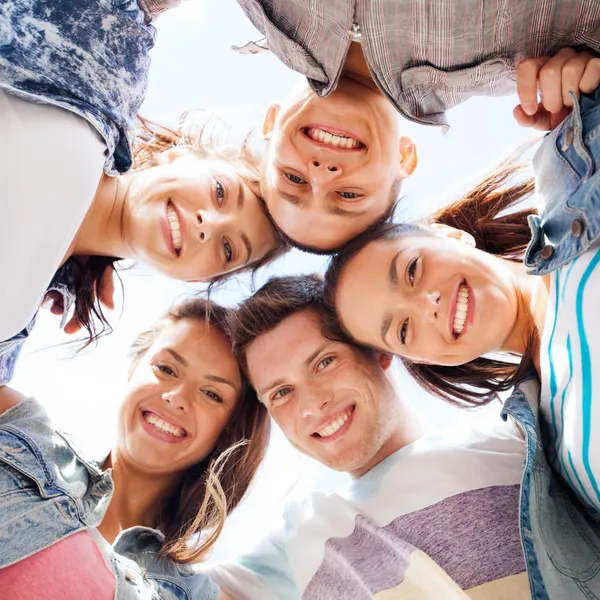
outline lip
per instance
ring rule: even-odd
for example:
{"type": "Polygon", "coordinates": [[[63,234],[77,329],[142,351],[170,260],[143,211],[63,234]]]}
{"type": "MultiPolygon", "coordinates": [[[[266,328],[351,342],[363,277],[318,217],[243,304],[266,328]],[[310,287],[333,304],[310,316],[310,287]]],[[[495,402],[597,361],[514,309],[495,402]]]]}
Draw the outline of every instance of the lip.
{"type": "Polygon", "coordinates": [[[363,152],[367,150],[367,146],[361,138],[361,137],[354,133],[325,125],[319,124],[307,124],[300,129],[300,132],[305,139],[312,144],[318,147],[341,153],[350,153],[363,152]],[[363,145],[358,148],[341,148],[313,140],[307,133],[307,129],[320,129],[328,132],[334,134],[355,139],[363,145]]]}
{"type": "Polygon", "coordinates": [[[454,290],[450,304],[448,314],[448,330],[452,341],[455,341],[463,337],[470,329],[474,322],[475,304],[475,300],[473,290],[465,278],[462,278],[457,284],[454,290]],[[461,333],[455,337],[453,324],[455,319],[458,292],[461,285],[465,285],[468,291],[467,312],[465,320],[465,324],[461,333]]]}
{"type": "Polygon", "coordinates": [[[187,430],[177,423],[154,410],[140,409],[139,412],[139,418],[143,429],[152,437],[158,440],[166,443],[177,444],[185,442],[189,440],[191,436],[187,430]],[[161,419],[175,426],[180,427],[187,433],[183,438],[177,438],[171,434],[160,431],[145,420],[144,413],[152,413],[161,419]]]}
{"type": "Polygon", "coordinates": [[[348,408],[338,412],[334,415],[323,420],[311,435],[311,438],[322,443],[333,443],[343,436],[349,428],[353,420],[355,413],[356,405],[353,405],[347,420],[334,434],[325,438],[318,435],[316,430],[321,430],[333,422],[339,417],[348,411],[348,408]]]}
{"type": "Polygon", "coordinates": [[[161,229],[165,243],[171,254],[172,254],[176,257],[180,257],[183,253],[186,246],[187,234],[187,224],[179,208],[172,199],[169,198],[165,204],[163,216],[161,219],[161,229]],[[176,213],[180,224],[181,240],[181,248],[178,254],[175,250],[173,244],[168,215],[168,207],[170,203],[176,213]]]}

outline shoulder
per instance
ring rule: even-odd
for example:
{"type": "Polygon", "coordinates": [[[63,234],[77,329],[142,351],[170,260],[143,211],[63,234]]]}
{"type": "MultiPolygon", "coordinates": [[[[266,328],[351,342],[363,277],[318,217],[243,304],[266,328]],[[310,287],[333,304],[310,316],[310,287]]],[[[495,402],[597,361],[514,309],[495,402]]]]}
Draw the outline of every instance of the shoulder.
{"type": "Polygon", "coordinates": [[[2,386],[0,389],[0,416],[3,416],[5,412],[11,409],[19,404],[27,398],[24,395],[17,391],[7,386],[2,386]]]}

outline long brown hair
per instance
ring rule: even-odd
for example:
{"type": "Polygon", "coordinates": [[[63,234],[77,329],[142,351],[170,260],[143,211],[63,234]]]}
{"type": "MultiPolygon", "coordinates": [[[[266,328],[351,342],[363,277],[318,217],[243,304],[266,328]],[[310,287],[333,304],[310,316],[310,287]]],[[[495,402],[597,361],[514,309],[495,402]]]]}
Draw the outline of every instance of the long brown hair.
{"type": "MultiPolygon", "coordinates": [[[[188,563],[203,559],[211,549],[222,531],[226,517],[240,502],[246,493],[266,452],[270,431],[270,418],[264,405],[259,402],[253,389],[243,374],[242,395],[227,425],[222,432],[214,449],[202,462],[189,468],[161,506],[159,527],[165,536],[162,554],[177,562],[188,563]]],[[[182,320],[202,321],[224,333],[230,341],[226,323],[231,311],[202,298],[194,298],[175,306],[151,328],[141,333],[131,346],[132,368],[138,363],[151,346],[159,332],[169,325],[182,320]]]]}
{"type": "MultiPolygon", "coordinates": [[[[248,134],[242,143],[237,145],[223,143],[217,129],[221,122],[217,117],[208,115],[201,119],[193,118],[199,111],[191,111],[183,114],[176,129],[165,127],[138,115],[138,123],[134,135],[134,161],[132,172],[140,171],[156,166],[162,153],[173,148],[187,149],[202,159],[211,159],[220,160],[232,165],[245,182],[255,190],[260,190],[261,158],[252,148],[250,141],[252,131],[248,134]]],[[[72,257],[69,261],[75,275],[73,282],[76,294],[76,316],[88,333],[84,348],[102,336],[113,331],[103,312],[96,293],[106,269],[113,269],[118,257],[92,256],[84,260],[80,257],[72,257]]],[[[210,287],[227,279],[237,273],[249,271],[254,274],[260,267],[268,264],[289,250],[290,246],[274,224],[262,200],[259,204],[275,229],[275,245],[264,256],[249,264],[241,266],[233,271],[215,276],[211,280],[210,287]]]]}
{"type": "MultiPolygon", "coordinates": [[[[531,237],[527,216],[537,214],[534,208],[515,209],[534,192],[534,178],[512,183],[513,178],[526,168],[527,164],[516,164],[512,159],[501,164],[478,184],[460,198],[436,212],[431,218],[431,222],[450,226],[464,231],[472,235],[478,249],[512,261],[521,261],[531,237]]],[[[400,357],[409,372],[424,389],[454,405],[465,408],[480,406],[498,398],[499,393],[512,388],[531,367],[537,335],[533,330],[529,335],[526,350],[518,364],[510,360],[480,357],[460,366],[444,366],[416,363],[400,357]]],[[[430,230],[418,223],[388,223],[367,232],[346,246],[330,263],[325,277],[327,302],[334,308],[337,288],[345,265],[370,243],[410,235],[434,235],[430,230]]]]}

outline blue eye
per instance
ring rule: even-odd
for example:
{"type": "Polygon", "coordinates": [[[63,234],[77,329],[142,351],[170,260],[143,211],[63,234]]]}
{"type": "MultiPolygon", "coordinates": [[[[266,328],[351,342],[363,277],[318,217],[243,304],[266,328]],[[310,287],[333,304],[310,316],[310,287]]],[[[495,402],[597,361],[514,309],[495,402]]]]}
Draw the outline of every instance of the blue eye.
{"type": "Polygon", "coordinates": [[[402,345],[405,345],[408,326],[408,319],[406,319],[402,324],[399,330],[398,334],[398,338],[402,345]]]}
{"type": "Polygon", "coordinates": [[[203,393],[211,399],[219,403],[223,403],[223,399],[217,394],[216,393],[209,390],[205,390],[203,393]]]}
{"type": "Polygon", "coordinates": [[[273,395],[273,399],[280,399],[292,392],[291,391],[291,388],[283,388],[279,390],[273,395]]]}
{"type": "Polygon", "coordinates": [[[219,206],[221,206],[223,202],[225,194],[225,190],[222,184],[217,180],[216,181],[216,186],[215,184],[217,203],[218,201],[219,206]]]}
{"type": "Polygon", "coordinates": [[[327,357],[319,362],[317,369],[321,370],[325,368],[330,364],[333,362],[334,358],[330,356],[331,357],[327,357]]]}
{"type": "Polygon", "coordinates": [[[284,173],[284,175],[288,180],[297,185],[306,184],[307,182],[300,177],[294,174],[290,173],[284,173]]]}
{"type": "Polygon", "coordinates": [[[338,196],[339,195],[345,199],[356,199],[362,197],[362,194],[354,192],[338,192],[338,196]]]}
{"type": "Polygon", "coordinates": [[[226,263],[227,263],[231,262],[233,253],[231,245],[228,241],[225,240],[223,244],[224,253],[225,255],[225,259],[226,263]]]}

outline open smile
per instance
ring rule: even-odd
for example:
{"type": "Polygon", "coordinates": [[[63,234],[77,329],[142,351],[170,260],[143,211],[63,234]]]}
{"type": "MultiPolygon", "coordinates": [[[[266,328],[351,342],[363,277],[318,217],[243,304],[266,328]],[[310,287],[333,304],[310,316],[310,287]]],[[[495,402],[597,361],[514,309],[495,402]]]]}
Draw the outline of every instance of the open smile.
{"type": "Polygon", "coordinates": [[[457,340],[468,331],[474,320],[474,308],[475,304],[473,291],[464,278],[458,285],[450,305],[448,324],[449,331],[453,339],[457,340]]]}
{"type": "Polygon", "coordinates": [[[140,413],[141,424],[144,429],[151,437],[167,443],[180,443],[185,441],[191,437],[190,433],[185,429],[153,411],[142,409],[140,413]]]}
{"type": "Polygon", "coordinates": [[[307,126],[301,129],[304,136],[313,144],[336,151],[360,151],[366,148],[365,144],[352,134],[334,128],[319,126],[307,126]]]}
{"type": "Polygon", "coordinates": [[[177,206],[169,199],[165,206],[165,213],[161,223],[164,238],[168,248],[175,256],[179,257],[182,253],[187,232],[185,222],[177,206]]]}
{"type": "Polygon", "coordinates": [[[316,431],[310,436],[322,442],[327,443],[335,441],[341,437],[349,428],[352,422],[355,409],[355,404],[343,411],[323,420],[316,431]]]}

